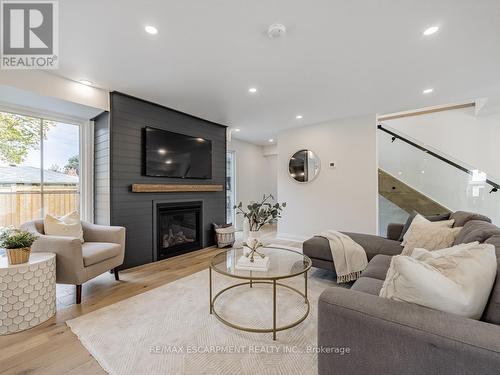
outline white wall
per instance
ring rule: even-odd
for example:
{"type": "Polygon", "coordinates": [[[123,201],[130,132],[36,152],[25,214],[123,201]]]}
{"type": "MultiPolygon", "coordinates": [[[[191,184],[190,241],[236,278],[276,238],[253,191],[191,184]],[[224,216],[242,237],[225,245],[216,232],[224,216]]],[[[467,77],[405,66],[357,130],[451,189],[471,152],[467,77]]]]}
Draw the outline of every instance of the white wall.
{"type": "Polygon", "coordinates": [[[361,117],[342,119],[280,132],[278,136],[278,199],[287,203],[283,217],[278,223],[278,236],[286,238],[305,239],[326,229],[330,229],[377,234],[377,202],[378,196],[376,134],[376,115],[367,115],[361,117]],[[293,181],[288,174],[288,158],[299,149],[310,149],[319,156],[321,167],[318,177],[310,183],[302,184],[293,181]],[[336,163],[334,168],[329,167],[330,162],[336,163]]]}
{"type": "MultiPolygon", "coordinates": [[[[257,145],[232,138],[231,142],[228,145],[228,150],[235,152],[235,163],[236,177],[235,181],[236,191],[236,203],[242,202],[246,206],[249,202],[261,199],[264,194],[273,194],[276,198],[277,183],[276,154],[270,154],[266,148],[257,145]]],[[[243,219],[241,215],[236,215],[236,228],[241,230],[243,219]]]]}
{"type": "Polygon", "coordinates": [[[499,145],[500,135],[500,113],[492,114],[485,116],[475,116],[473,107],[461,109],[439,112],[426,115],[416,116],[392,120],[383,122],[388,126],[421,142],[472,167],[482,170],[500,180],[500,149],[499,145]]]}
{"type": "Polygon", "coordinates": [[[277,172],[278,154],[277,145],[271,145],[262,147],[262,154],[264,158],[264,167],[263,171],[264,177],[264,191],[268,194],[272,194],[275,199],[278,199],[277,194],[277,172]]]}

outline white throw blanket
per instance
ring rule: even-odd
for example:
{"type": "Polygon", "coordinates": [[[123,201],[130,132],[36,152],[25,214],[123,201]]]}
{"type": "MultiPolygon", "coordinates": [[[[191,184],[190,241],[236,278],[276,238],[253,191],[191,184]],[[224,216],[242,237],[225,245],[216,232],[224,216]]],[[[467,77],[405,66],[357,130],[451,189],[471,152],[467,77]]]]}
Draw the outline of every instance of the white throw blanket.
{"type": "Polygon", "coordinates": [[[317,235],[326,239],[328,239],[337,275],[337,283],[344,283],[355,280],[360,277],[361,272],[367,267],[368,262],[365,250],[348,236],[335,230],[328,230],[317,235]]]}

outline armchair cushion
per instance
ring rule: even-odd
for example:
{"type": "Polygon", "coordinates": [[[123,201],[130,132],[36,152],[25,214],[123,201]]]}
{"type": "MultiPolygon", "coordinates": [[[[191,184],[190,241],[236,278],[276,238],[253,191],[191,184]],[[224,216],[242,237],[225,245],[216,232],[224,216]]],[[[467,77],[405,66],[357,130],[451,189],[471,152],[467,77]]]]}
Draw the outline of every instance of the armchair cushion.
{"type": "Polygon", "coordinates": [[[105,242],[119,244],[125,247],[125,228],[118,226],[110,226],[98,225],[85,222],[82,222],[83,234],[85,241],[90,242],[105,242]]]}
{"type": "Polygon", "coordinates": [[[46,235],[55,236],[74,237],[79,239],[82,243],[84,242],[82,226],[79,214],[76,210],[64,216],[58,218],[49,214],[45,215],[44,226],[44,232],[46,235]]]}
{"type": "Polygon", "coordinates": [[[85,267],[91,266],[91,265],[99,263],[107,259],[117,256],[121,253],[122,249],[121,245],[114,243],[92,242],[85,242],[82,246],[83,262],[85,267]]]}

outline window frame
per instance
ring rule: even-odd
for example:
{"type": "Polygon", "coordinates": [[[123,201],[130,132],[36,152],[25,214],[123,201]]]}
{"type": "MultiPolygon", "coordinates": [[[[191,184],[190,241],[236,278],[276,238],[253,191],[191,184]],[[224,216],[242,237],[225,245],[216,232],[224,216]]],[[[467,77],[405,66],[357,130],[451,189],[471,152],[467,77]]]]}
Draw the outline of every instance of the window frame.
{"type": "MultiPolygon", "coordinates": [[[[227,150],[226,153],[226,177],[228,177],[227,170],[227,162],[228,154],[231,154],[232,162],[232,196],[234,205],[236,205],[237,204],[236,199],[236,188],[237,190],[236,181],[236,151],[234,150],[227,150]]],[[[226,221],[232,223],[235,228],[236,226],[236,211],[233,207],[231,210],[232,212],[232,216],[231,218],[227,217],[226,221]]],[[[227,192],[226,194],[226,203],[227,201],[227,192]]],[[[227,206],[226,208],[226,213],[227,211],[227,206]]]]}
{"type": "MultiPolygon", "coordinates": [[[[82,220],[93,223],[93,121],[81,118],[69,116],[48,111],[43,111],[25,107],[12,105],[6,105],[0,102],[0,111],[2,112],[37,118],[51,121],[74,125],[79,127],[79,160],[80,166],[79,184],[80,216],[82,220]]],[[[43,142],[41,142],[41,164],[43,167],[43,142]]],[[[43,196],[43,183],[41,186],[41,193],[43,196]]],[[[43,178],[43,170],[40,177],[43,178]]]]}

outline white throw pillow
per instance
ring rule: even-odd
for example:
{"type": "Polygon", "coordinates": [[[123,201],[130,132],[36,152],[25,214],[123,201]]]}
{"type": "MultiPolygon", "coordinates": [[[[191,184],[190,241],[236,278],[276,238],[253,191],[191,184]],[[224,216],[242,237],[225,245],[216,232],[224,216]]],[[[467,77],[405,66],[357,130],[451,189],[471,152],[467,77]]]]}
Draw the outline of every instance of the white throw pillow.
{"type": "Polygon", "coordinates": [[[480,319],[488,300],[497,272],[497,262],[494,245],[488,244],[474,244],[474,247],[459,245],[456,249],[450,248],[439,251],[430,252],[423,249],[418,249],[418,258],[400,255],[393,257],[379,296],[385,298],[412,303],[474,319],[480,319]]]}
{"type": "Polygon", "coordinates": [[[435,250],[447,248],[453,245],[458,234],[461,231],[462,227],[453,228],[425,225],[415,225],[412,232],[407,238],[407,240],[401,255],[406,255],[410,256],[415,248],[423,248],[429,250],[435,250]]]}
{"type": "Polygon", "coordinates": [[[456,245],[451,247],[445,248],[438,250],[430,251],[423,248],[416,248],[412,251],[411,257],[419,260],[423,260],[431,258],[436,258],[456,253],[463,250],[472,249],[478,246],[480,242],[476,241],[475,242],[456,245]]]}
{"type": "Polygon", "coordinates": [[[60,236],[69,237],[74,237],[79,239],[82,243],[84,242],[83,235],[83,231],[81,223],[80,217],[77,211],[75,211],[59,218],[53,216],[49,214],[46,215],[44,221],[44,231],[46,235],[60,236]]]}
{"type": "Polygon", "coordinates": [[[412,233],[417,226],[440,227],[446,227],[451,228],[455,221],[454,219],[448,220],[435,221],[435,222],[430,221],[423,216],[419,214],[417,214],[410,224],[410,226],[404,236],[401,245],[404,246],[406,245],[407,239],[412,233]]]}

